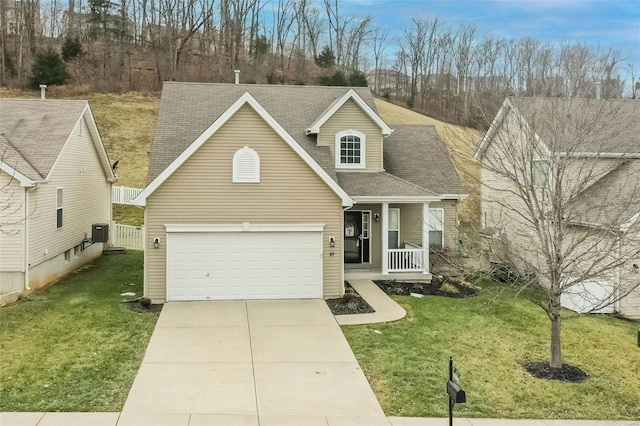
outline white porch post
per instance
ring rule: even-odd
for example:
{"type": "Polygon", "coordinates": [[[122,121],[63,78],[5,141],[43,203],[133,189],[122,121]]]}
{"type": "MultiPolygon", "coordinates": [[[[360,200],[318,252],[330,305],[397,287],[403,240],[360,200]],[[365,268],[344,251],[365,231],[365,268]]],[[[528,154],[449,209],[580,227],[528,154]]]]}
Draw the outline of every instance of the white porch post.
{"type": "Polygon", "coordinates": [[[388,235],[389,203],[385,202],[382,205],[382,214],[381,212],[382,220],[381,242],[382,246],[382,274],[385,275],[389,274],[388,267],[388,235]]]}
{"type": "Polygon", "coordinates": [[[430,218],[429,213],[429,203],[425,202],[423,205],[423,230],[422,237],[423,259],[423,269],[425,274],[429,273],[430,266],[429,261],[429,227],[430,229],[429,222],[430,218]]]}

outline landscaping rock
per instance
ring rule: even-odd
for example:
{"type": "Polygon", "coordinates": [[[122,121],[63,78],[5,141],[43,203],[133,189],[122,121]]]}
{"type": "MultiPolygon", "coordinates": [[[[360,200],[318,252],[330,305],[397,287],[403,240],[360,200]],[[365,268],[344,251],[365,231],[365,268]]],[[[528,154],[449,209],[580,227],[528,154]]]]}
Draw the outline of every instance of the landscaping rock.
{"type": "Polygon", "coordinates": [[[22,293],[19,291],[15,291],[10,293],[0,295],[0,307],[3,307],[9,304],[14,303],[19,300],[22,293]]]}

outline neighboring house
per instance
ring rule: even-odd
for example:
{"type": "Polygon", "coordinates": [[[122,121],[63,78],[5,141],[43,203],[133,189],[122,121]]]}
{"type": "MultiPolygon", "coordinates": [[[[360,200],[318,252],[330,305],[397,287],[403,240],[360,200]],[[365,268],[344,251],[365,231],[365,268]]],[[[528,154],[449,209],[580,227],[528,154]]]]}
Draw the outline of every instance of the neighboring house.
{"type": "Polygon", "coordinates": [[[168,83],[164,85],[146,187],[135,202],[145,208],[145,294],[155,302],[218,299],[317,298],[340,297],[344,292],[345,264],[391,277],[394,273],[411,272],[429,280],[429,251],[435,249],[457,249],[457,201],[465,196],[446,149],[432,126],[395,126],[394,131],[379,117],[369,88],[168,83]]]}
{"type": "Polygon", "coordinates": [[[109,224],[111,220],[111,185],[115,178],[87,101],[0,99],[0,294],[23,291],[41,287],[101,255],[103,244],[90,244],[93,224],[109,224]]]}
{"type": "Polygon", "coordinates": [[[507,98],[475,153],[475,159],[481,162],[482,220],[485,246],[497,260],[509,263],[521,273],[545,271],[548,262],[530,241],[539,239],[532,224],[533,220],[555,220],[544,213],[533,219],[515,180],[531,189],[528,203],[537,203],[539,212],[550,211],[552,205],[561,206],[563,217],[565,238],[558,250],[567,271],[561,275],[564,283],[581,283],[568,289],[562,300],[563,306],[585,312],[595,307],[597,312],[619,312],[631,317],[640,317],[640,287],[633,290],[640,281],[640,120],[640,104],[635,101],[587,99],[522,98],[507,98]],[[621,301],[602,308],[606,303],[620,297],[621,301]],[[557,167],[552,173],[554,161],[557,167]]]}

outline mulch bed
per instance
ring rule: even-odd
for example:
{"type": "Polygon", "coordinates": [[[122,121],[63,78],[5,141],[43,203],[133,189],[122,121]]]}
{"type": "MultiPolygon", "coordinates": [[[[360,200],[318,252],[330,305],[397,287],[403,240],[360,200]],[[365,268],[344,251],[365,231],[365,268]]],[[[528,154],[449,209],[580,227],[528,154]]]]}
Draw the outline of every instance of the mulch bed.
{"type": "Polygon", "coordinates": [[[163,304],[152,304],[147,307],[143,306],[139,301],[133,301],[127,303],[128,308],[133,312],[142,313],[153,313],[159,316],[161,311],[163,307],[163,304]]]}
{"type": "Polygon", "coordinates": [[[334,315],[358,314],[371,313],[376,312],[351,286],[348,282],[345,282],[345,295],[341,298],[329,299],[325,301],[334,315]]]}
{"type": "Polygon", "coordinates": [[[425,295],[441,296],[455,298],[464,298],[474,296],[478,294],[479,290],[470,283],[458,278],[443,276],[433,276],[431,283],[421,282],[406,282],[391,280],[375,280],[374,283],[388,295],[410,295],[411,293],[425,295]]]}
{"type": "Polygon", "coordinates": [[[555,380],[572,383],[580,383],[588,379],[589,375],[584,371],[578,367],[563,363],[561,368],[553,368],[550,366],[548,361],[536,361],[534,362],[528,362],[523,364],[523,367],[533,376],[537,378],[551,380],[555,380]]]}

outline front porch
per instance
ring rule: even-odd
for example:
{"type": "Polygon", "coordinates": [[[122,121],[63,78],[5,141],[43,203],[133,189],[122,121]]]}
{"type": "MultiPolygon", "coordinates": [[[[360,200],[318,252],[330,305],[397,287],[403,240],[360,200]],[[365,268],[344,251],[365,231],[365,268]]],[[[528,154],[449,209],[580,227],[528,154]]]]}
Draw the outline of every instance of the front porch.
{"type": "Polygon", "coordinates": [[[381,269],[373,267],[369,264],[345,264],[344,275],[344,279],[347,281],[362,280],[392,280],[418,282],[431,282],[432,274],[423,271],[407,272],[391,272],[387,274],[383,274],[381,269]]]}
{"type": "Polygon", "coordinates": [[[431,281],[429,254],[431,248],[436,243],[441,246],[442,238],[442,209],[433,210],[429,208],[429,203],[403,202],[384,202],[377,203],[359,203],[344,213],[344,276],[353,279],[394,279],[431,281]]]}

